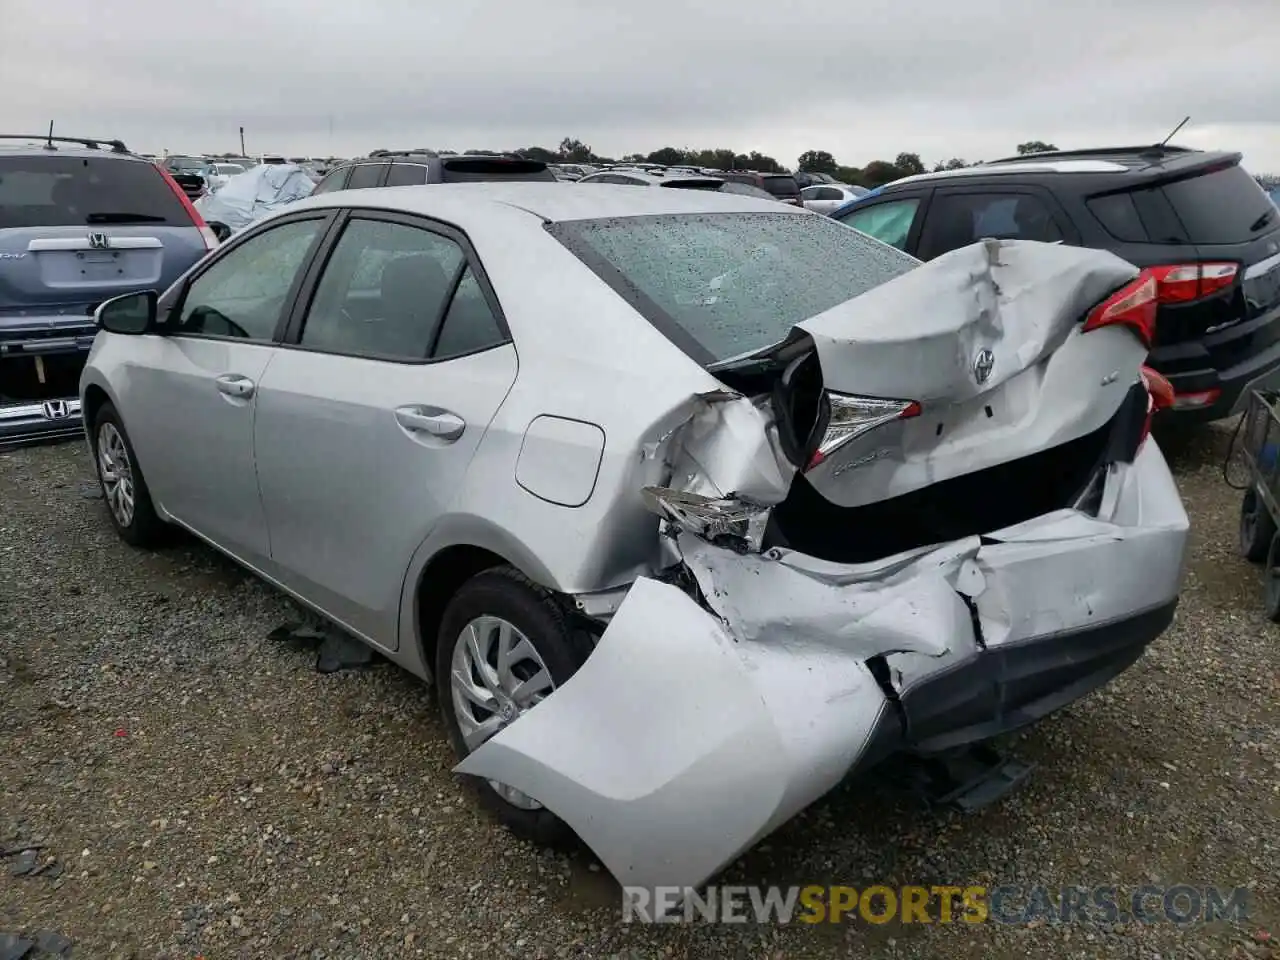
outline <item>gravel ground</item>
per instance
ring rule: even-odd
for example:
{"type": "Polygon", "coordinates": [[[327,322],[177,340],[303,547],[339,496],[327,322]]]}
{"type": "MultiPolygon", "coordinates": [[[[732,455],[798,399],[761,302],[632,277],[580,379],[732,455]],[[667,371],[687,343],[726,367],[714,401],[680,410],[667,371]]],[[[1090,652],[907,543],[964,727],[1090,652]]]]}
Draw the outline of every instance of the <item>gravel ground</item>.
{"type": "Polygon", "coordinates": [[[884,777],[843,787],[730,868],[723,883],[960,884],[1216,884],[1251,888],[1251,918],[1241,925],[931,925],[623,925],[616,886],[587,855],[551,854],[516,841],[485,817],[455,780],[435,708],[424,686],[390,665],[321,676],[312,653],[266,637],[298,614],[288,601],[197,544],[146,555],[119,543],[91,489],[91,465],[79,443],[0,454],[0,849],[42,842],[34,876],[11,877],[20,855],[0,865],[0,932],[56,931],[75,941],[75,957],[690,957],[794,958],[845,955],[917,957],[1275,957],[1271,930],[1280,938],[1280,735],[1277,628],[1261,612],[1261,574],[1233,552],[1238,495],[1222,485],[1219,466],[1228,434],[1218,426],[1166,444],[1193,520],[1194,542],[1183,601],[1174,627],[1115,684],[1034,728],[1017,743],[1018,756],[1040,765],[1027,785],[994,807],[970,816],[929,813],[884,777]]]}

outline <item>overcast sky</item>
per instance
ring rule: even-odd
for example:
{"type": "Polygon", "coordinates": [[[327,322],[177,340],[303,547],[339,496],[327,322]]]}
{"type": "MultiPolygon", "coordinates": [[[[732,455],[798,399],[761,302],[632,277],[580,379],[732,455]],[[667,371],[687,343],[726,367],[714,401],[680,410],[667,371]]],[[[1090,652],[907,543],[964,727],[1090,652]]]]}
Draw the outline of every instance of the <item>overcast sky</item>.
{"type": "Polygon", "coordinates": [[[383,147],[508,149],[574,137],[611,156],[669,145],[760,150],[791,166],[803,150],[824,148],[848,165],[915,151],[928,163],[949,158],[992,159],[1033,138],[1069,146],[1159,141],[1187,113],[1194,119],[1175,143],[1240,150],[1255,172],[1280,172],[1280,0],[962,0],[820,0],[738,0],[712,3],[645,0],[216,0],[192,3],[151,0],[0,0],[0,133],[55,128],[67,134],[122,137],[135,151],[234,152],[242,124],[249,152],[347,156],[383,147]]]}

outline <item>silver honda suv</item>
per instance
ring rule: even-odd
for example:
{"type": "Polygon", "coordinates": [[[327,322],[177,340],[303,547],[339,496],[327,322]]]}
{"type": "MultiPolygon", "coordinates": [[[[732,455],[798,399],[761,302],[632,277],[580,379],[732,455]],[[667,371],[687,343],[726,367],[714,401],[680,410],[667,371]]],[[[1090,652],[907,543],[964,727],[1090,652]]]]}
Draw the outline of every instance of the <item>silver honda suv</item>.
{"type": "Polygon", "coordinates": [[[218,242],[173,178],[154,164],[130,153],[120,141],[0,134],[0,447],[25,441],[81,434],[78,380],[96,331],[91,314],[99,303],[121,294],[147,289],[164,290],[218,242]]]}

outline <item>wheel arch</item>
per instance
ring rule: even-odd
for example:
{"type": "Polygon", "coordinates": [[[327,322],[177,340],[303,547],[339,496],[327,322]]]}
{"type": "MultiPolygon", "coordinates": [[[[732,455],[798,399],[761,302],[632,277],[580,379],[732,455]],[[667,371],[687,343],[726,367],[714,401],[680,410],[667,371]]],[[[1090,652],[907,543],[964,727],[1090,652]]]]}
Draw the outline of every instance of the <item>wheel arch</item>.
{"type": "Polygon", "coordinates": [[[440,623],[448,603],[466,581],[485,570],[509,565],[537,584],[553,591],[562,592],[552,574],[527,546],[505,531],[476,516],[446,518],[418,549],[408,571],[402,592],[399,645],[401,650],[416,650],[421,668],[428,678],[432,675],[440,623]]]}

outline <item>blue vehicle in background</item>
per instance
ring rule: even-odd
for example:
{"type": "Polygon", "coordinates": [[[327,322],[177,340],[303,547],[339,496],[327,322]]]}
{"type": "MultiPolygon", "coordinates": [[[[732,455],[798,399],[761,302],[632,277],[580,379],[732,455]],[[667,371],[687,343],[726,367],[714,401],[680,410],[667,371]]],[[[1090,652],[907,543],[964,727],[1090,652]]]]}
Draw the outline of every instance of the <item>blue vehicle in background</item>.
{"type": "Polygon", "coordinates": [[[130,153],[121,141],[48,136],[0,135],[0,448],[12,443],[81,435],[79,377],[96,334],[92,311],[104,300],[139,290],[163,291],[218,242],[172,174],[144,158],[130,153]]]}

